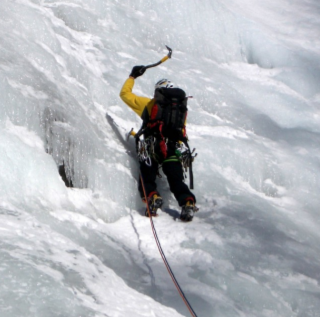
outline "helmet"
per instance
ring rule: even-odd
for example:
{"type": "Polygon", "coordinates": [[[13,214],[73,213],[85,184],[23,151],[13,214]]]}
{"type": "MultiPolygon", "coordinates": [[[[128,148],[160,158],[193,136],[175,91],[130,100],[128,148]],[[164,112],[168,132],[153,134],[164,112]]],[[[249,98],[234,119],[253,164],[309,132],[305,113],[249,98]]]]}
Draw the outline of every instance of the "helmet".
{"type": "Polygon", "coordinates": [[[158,81],[155,85],[155,89],[162,88],[175,88],[175,86],[172,82],[167,79],[162,79],[158,81]]]}

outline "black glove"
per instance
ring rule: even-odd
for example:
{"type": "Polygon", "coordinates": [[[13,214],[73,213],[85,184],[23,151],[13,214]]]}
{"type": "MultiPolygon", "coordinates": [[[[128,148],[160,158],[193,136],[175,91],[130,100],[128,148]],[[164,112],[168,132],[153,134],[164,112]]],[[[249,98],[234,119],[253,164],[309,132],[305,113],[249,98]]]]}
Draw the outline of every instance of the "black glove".
{"type": "Polygon", "coordinates": [[[141,65],[139,66],[134,66],[129,76],[135,78],[139,77],[139,76],[143,75],[146,69],[145,66],[141,65]]]}

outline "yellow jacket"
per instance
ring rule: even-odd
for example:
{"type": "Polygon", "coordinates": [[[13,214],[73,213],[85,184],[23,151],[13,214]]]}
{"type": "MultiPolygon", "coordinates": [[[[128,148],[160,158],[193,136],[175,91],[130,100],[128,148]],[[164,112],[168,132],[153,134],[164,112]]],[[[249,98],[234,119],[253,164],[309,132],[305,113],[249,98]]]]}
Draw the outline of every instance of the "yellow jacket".
{"type": "Polygon", "coordinates": [[[153,106],[154,104],[154,99],[152,99],[145,97],[135,95],[132,91],[134,84],[134,79],[133,77],[129,77],[125,82],[120,92],[120,96],[123,101],[134,111],[141,117],[144,110],[145,110],[146,107],[149,115],[151,114],[152,105],[153,106]]]}

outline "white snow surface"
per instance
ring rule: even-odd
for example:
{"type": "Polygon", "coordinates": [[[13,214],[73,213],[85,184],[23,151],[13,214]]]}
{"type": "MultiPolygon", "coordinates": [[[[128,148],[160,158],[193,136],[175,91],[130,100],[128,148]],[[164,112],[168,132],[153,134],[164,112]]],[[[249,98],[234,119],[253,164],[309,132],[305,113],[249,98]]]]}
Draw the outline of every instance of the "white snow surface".
{"type": "Polygon", "coordinates": [[[136,81],[134,92],[152,97],[154,82],[166,76],[195,98],[189,100],[188,131],[191,148],[196,147],[198,154],[194,164],[195,193],[199,210],[191,224],[178,221],[179,208],[164,178],[158,180],[159,188],[165,200],[164,208],[154,222],[163,250],[180,285],[198,317],[320,317],[320,311],[320,30],[320,5],[318,0],[163,1],[121,0],[0,0],[0,317],[55,317],[190,316],[163,263],[137,191],[138,161],[123,137],[113,129],[107,115],[118,122],[121,132],[139,128],[140,120],[119,98],[119,92],[132,67],[156,62],[167,54],[165,44],[173,48],[173,57],[157,68],[150,69],[136,81]],[[59,174],[58,167],[63,164],[75,188],[67,188],[59,174]]]}

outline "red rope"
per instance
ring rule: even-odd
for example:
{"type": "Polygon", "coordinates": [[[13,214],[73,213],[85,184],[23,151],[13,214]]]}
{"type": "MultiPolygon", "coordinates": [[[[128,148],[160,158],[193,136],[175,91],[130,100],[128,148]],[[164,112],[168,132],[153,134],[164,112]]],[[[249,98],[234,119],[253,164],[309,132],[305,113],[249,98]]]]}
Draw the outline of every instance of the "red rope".
{"type": "Polygon", "coordinates": [[[197,317],[197,316],[187,299],[180,286],[174,275],[172,270],[167,260],[163,251],[155,229],[151,214],[149,207],[149,204],[146,193],[142,176],[140,173],[140,177],[143,190],[146,201],[147,209],[152,229],[158,249],[161,256],[169,274],[179,293],[190,313],[192,317],[197,317]]]}

